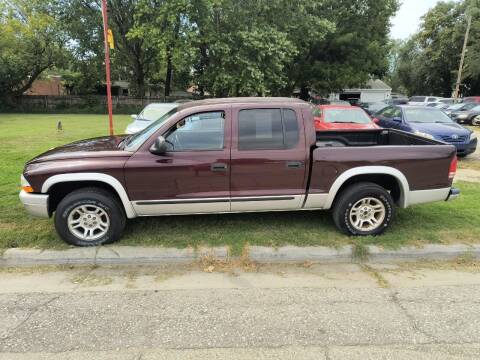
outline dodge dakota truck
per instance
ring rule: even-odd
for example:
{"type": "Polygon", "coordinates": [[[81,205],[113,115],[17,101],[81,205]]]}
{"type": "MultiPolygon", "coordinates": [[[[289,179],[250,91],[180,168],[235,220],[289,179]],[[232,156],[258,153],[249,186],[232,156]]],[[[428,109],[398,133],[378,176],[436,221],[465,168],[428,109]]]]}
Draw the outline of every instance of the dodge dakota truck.
{"type": "Polygon", "coordinates": [[[460,192],[451,186],[456,170],[455,146],[393,129],[376,129],[315,132],[311,105],[300,100],[285,98],[230,98],[207,100],[185,103],[170,111],[140,132],[132,135],[103,137],[79,141],[50,150],[27,162],[21,178],[20,198],[29,214],[48,218],[53,215],[57,232],[66,242],[79,246],[89,246],[114,242],[120,238],[128,217],[165,215],[332,209],[335,225],[348,235],[380,235],[391,224],[396,207],[404,208],[416,204],[455,199],[460,192]]]}

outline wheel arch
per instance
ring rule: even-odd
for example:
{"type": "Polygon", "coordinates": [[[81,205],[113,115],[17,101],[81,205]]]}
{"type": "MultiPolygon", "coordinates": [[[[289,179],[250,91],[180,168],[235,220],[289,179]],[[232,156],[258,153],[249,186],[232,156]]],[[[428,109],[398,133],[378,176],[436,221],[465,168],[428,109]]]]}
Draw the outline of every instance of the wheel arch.
{"type": "MultiPolygon", "coordinates": [[[[47,193],[51,196],[54,196],[54,191],[59,189],[64,184],[68,190],[75,190],[79,188],[86,187],[97,186],[110,191],[116,196],[123,206],[125,213],[128,218],[133,218],[137,216],[132,206],[127,193],[123,185],[115,178],[113,176],[101,173],[71,173],[69,174],[61,174],[50,177],[46,180],[42,186],[42,193],[47,193]]],[[[56,206],[61,199],[57,197],[51,197],[52,205],[49,204],[49,211],[53,211],[56,206]]]]}
{"type": "Polygon", "coordinates": [[[331,208],[335,200],[342,191],[351,184],[359,182],[370,182],[375,183],[391,191],[392,196],[396,204],[403,208],[408,206],[408,199],[410,190],[408,181],[402,172],[395,168],[384,166],[366,166],[362,167],[356,167],[348,170],[341,174],[335,181],[331,187],[326,201],[325,208],[331,208]]]}

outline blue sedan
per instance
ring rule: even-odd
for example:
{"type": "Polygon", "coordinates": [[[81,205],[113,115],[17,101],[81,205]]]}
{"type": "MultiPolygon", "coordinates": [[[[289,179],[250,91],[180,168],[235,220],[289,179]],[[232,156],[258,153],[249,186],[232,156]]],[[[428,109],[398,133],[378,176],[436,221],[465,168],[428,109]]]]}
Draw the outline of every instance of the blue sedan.
{"type": "Polygon", "coordinates": [[[385,128],[393,128],[416,134],[427,138],[439,140],[454,145],[457,149],[457,154],[462,157],[475,152],[477,145],[476,133],[456,123],[442,111],[438,109],[425,107],[402,105],[397,106],[390,106],[375,114],[377,124],[385,128]]]}

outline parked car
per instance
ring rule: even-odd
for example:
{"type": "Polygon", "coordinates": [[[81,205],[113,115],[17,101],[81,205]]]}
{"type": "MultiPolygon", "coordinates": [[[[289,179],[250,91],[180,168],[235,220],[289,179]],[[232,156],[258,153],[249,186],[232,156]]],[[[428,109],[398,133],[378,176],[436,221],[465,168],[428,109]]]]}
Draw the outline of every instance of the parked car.
{"type": "Polygon", "coordinates": [[[390,105],[384,102],[371,102],[369,103],[361,103],[360,106],[371,116],[389,106],[390,105]]]}
{"type": "Polygon", "coordinates": [[[371,116],[389,106],[390,105],[384,102],[368,102],[366,103],[359,103],[359,106],[364,110],[371,116]]]}
{"type": "Polygon", "coordinates": [[[158,119],[171,110],[179,106],[179,103],[153,103],[148,105],[137,115],[130,115],[135,120],[128,125],[125,131],[126,134],[132,134],[142,130],[149,125],[154,121],[158,119]]]}
{"type": "Polygon", "coordinates": [[[460,111],[464,111],[472,109],[479,105],[476,103],[459,103],[450,106],[446,109],[444,111],[447,115],[451,116],[452,113],[460,111]]]}
{"type": "Polygon", "coordinates": [[[330,102],[329,100],[329,105],[336,105],[347,106],[351,106],[351,103],[349,101],[341,100],[331,100],[330,102]]]}
{"type": "Polygon", "coordinates": [[[477,143],[476,133],[456,123],[442,111],[434,108],[404,105],[402,106],[392,106],[383,110],[377,116],[379,125],[385,128],[397,129],[408,132],[431,139],[439,140],[454,145],[459,156],[466,156],[476,151],[477,143]]]}
{"type": "Polygon", "coordinates": [[[20,198],[29,214],[48,218],[53,215],[56,231],[68,243],[80,246],[91,246],[114,242],[120,238],[128,217],[184,214],[333,209],[335,225],[346,234],[363,236],[382,234],[392,222],[396,205],[403,208],[414,204],[455,199],[460,192],[451,186],[456,169],[455,147],[442,142],[391,129],[352,130],[316,132],[310,104],[300,100],[285,98],[230,98],[205,100],[182,104],[136,134],[82,140],[47,151],[27,163],[22,174],[20,198]]]}
{"type": "Polygon", "coordinates": [[[355,106],[327,105],[321,105],[311,109],[314,116],[315,129],[319,131],[341,129],[374,129],[379,128],[372,120],[362,108],[355,106]]]}
{"type": "Polygon", "coordinates": [[[392,93],[390,99],[385,100],[385,102],[387,102],[391,105],[403,104],[407,104],[409,100],[410,99],[406,96],[402,94],[394,93],[392,93]]]}
{"type": "Polygon", "coordinates": [[[416,106],[426,105],[429,103],[435,102],[439,102],[439,100],[443,99],[442,97],[426,96],[414,96],[410,98],[408,104],[411,105],[418,105],[416,106]]]}
{"type": "Polygon", "coordinates": [[[409,101],[409,99],[405,97],[394,97],[396,98],[387,99],[382,102],[386,103],[388,105],[394,105],[407,104],[409,101]]]}
{"type": "Polygon", "coordinates": [[[463,124],[467,124],[476,126],[480,126],[480,104],[474,103],[467,103],[466,105],[474,104],[477,106],[472,107],[468,107],[459,111],[452,112],[450,115],[452,119],[458,123],[463,124]]]}
{"type": "Polygon", "coordinates": [[[433,103],[429,103],[425,106],[443,110],[447,109],[450,105],[442,102],[437,102],[433,103]]]}
{"type": "Polygon", "coordinates": [[[463,99],[463,102],[466,103],[474,102],[475,103],[480,103],[480,96],[473,96],[471,97],[467,97],[463,99]]]}

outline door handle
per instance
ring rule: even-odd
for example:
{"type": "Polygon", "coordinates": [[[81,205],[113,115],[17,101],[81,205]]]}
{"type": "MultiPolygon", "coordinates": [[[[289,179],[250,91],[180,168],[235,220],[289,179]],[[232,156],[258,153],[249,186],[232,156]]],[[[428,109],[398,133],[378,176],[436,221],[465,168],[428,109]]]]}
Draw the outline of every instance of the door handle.
{"type": "Polygon", "coordinates": [[[287,168],[291,169],[295,169],[302,168],[304,164],[304,162],[300,161],[287,161],[286,166],[287,168]]]}
{"type": "Polygon", "coordinates": [[[211,165],[211,171],[216,172],[223,172],[227,170],[228,168],[227,164],[221,163],[215,163],[211,165]]]}

